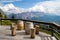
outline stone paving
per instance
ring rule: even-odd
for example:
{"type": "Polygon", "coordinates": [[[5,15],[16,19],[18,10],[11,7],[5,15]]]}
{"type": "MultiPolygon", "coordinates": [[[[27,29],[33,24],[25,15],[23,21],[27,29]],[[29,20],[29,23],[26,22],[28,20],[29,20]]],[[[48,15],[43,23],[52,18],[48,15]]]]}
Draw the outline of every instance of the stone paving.
{"type": "Polygon", "coordinates": [[[56,40],[55,37],[53,37],[49,35],[42,32],[40,32],[38,36],[37,34],[35,37],[35,39],[31,39],[30,36],[31,35],[26,35],[24,30],[20,31],[16,30],[16,36],[11,36],[11,31],[9,26],[0,26],[0,40],[56,40]]]}

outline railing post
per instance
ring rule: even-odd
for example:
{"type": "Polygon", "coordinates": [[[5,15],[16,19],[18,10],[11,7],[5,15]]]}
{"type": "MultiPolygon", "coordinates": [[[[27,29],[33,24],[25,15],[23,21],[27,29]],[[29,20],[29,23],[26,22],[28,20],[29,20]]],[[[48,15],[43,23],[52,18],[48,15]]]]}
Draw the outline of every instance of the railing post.
{"type": "Polygon", "coordinates": [[[53,26],[51,24],[50,28],[51,32],[50,30],[51,34],[52,37],[53,35],[53,27],[52,29],[53,26]]]}
{"type": "Polygon", "coordinates": [[[1,26],[2,24],[2,19],[1,21],[1,26]]]}
{"type": "Polygon", "coordinates": [[[54,33],[52,28],[52,37],[53,36],[54,36],[53,32],[54,33]]]}
{"type": "Polygon", "coordinates": [[[30,34],[31,38],[35,38],[35,28],[31,28],[30,30],[30,34]]]}

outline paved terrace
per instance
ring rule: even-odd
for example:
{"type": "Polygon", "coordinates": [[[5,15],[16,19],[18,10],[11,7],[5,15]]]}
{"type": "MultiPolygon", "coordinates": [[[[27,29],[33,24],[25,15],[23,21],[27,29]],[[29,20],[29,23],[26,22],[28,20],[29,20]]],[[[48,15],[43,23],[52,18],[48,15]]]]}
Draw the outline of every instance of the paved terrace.
{"type": "Polygon", "coordinates": [[[31,35],[26,35],[24,30],[20,31],[17,30],[16,32],[16,36],[11,36],[11,31],[9,27],[10,26],[0,26],[0,40],[56,40],[55,37],[53,37],[45,33],[41,32],[40,31],[39,35],[37,35],[36,34],[35,39],[31,39],[30,36],[31,35]]]}

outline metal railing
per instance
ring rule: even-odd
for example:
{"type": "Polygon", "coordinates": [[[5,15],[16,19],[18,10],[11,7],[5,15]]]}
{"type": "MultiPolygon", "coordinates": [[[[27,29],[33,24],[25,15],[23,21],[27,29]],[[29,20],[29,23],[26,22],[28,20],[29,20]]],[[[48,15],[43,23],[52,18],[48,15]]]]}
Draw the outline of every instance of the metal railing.
{"type": "MultiPolygon", "coordinates": [[[[45,30],[50,30],[50,31],[52,34],[51,35],[56,37],[58,39],[56,40],[60,40],[60,38],[59,38],[53,33],[58,33],[56,34],[60,36],[60,31],[59,33],[60,29],[60,25],[58,25],[55,23],[43,22],[34,20],[30,20],[20,19],[0,19],[0,20],[21,20],[26,22],[26,21],[35,23],[48,25],[51,27],[49,29],[45,28],[42,30],[47,29],[45,30]]],[[[2,22],[3,21],[1,21],[1,22],[2,22]]]]}

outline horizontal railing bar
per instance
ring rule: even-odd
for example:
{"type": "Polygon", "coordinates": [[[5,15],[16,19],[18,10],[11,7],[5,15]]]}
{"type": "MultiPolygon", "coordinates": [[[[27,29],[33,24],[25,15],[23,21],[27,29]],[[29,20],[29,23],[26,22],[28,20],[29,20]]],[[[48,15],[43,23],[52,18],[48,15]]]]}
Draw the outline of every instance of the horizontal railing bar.
{"type": "Polygon", "coordinates": [[[59,36],[60,34],[60,33],[53,29],[53,31],[55,31],[59,36]]]}
{"type": "Polygon", "coordinates": [[[56,23],[44,22],[34,20],[30,20],[22,19],[0,19],[1,20],[20,20],[32,22],[37,23],[45,24],[54,26],[60,28],[60,26],[55,24],[56,23]]]}
{"type": "Polygon", "coordinates": [[[0,19],[1,20],[20,20],[32,22],[44,24],[52,24],[47,22],[36,21],[38,20],[33,20],[21,19],[0,19]]]}
{"type": "Polygon", "coordinates": [[[56,35],[53,36],[58,40],[60,40],[60,38],[56,37],[56,35]]]}

